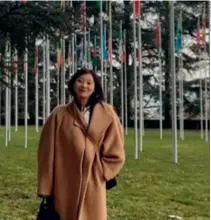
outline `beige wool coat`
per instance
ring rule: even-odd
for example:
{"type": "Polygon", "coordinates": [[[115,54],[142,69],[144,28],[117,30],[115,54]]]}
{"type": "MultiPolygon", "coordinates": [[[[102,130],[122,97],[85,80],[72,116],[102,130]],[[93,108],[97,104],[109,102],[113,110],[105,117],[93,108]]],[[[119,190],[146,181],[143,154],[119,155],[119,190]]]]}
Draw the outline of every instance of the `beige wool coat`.
{"type": "Polygon", "coordinates": [[[106,103],[100,103],[96,104],[93,111],[89,127],[86,123],[74,101],[72,103],[56,107],[47,120],[42,130],[38,150],[38,195],[49,195],[53,196],[55,203],[55,207],[60,216],[61,220],[107,220],[106,197],[106,190],[105,181],[113,178],[119,173],[125,161],[124,142],[124,138],[122,128],[119,119],[111,106],[106,103]]]}

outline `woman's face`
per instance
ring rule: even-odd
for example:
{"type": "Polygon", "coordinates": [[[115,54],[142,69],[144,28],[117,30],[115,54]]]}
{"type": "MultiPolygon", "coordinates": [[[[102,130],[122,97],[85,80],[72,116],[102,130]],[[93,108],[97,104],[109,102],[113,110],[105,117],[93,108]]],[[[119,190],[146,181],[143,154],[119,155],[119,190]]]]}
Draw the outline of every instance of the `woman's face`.
{"type": "Polygon", "coordinates": [[[93,77],[90,73],[86,73],[88,74],[83,74],[83,75],[76,79],[75,84],[75,91],[76,95],[79,100],[80,102],[80,100],[89,99],[90,95],[91,96],[95,89],[95,83],[93,77]]]}

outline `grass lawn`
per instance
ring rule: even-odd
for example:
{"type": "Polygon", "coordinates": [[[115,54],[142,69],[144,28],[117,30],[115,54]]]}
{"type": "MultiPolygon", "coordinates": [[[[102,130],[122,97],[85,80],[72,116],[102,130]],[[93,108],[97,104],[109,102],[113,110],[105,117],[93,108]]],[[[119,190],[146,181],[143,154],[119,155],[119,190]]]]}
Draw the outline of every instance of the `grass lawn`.
{"type": "MultiPolygon", "coordinates": [[[[174,164],[173,160],[171,144],[171,132],[167,130],[164,133],[164,140],[159,140],[159,130],[149,130],[145,131],[144,142],[144,152],[140,153],[140,160],[134,160],[134,135],[132,130],[130,130],[125,144],[127,159],[126,164],[119,177],[119,184],[117,188],[108,192],[108,220],[161,220],[168,219],[168,215],[177,215],[190,220],[209,220],[209,210],[210,206],[209,181],[210,174],[209,169],[209,144],[200,139],[200,133],[196,131],[190,132],[185,132],[185,141],[178,140],[178,156],[179,164],[174,164]]],[[[31,219],[37,212],[40,200],[36,196],[36,153],[39,134],[35,133],[35,128],[30,126],[28,136],[28,148],[24,150],[24,128],[20,128],[16,134],[12,129],[12,140],[9,146],[5,148],[5,129],[0,127],[0,220],[24,220],[31,219]]]]}

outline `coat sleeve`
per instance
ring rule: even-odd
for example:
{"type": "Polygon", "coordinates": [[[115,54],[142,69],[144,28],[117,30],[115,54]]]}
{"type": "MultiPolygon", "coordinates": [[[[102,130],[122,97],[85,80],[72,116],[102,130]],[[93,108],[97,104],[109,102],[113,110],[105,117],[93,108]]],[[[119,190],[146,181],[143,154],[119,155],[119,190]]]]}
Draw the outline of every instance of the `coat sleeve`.
{"type": "Polygon", "coordinates": [[[113,120],[110,125],[106,132],[105,137],[103,143],[101,154],[101,159],[103,170],[104,177],[106,181],[107,181],[115,177],[120,171],[123,166],[125,161],[124,140],[123,129],[119,119],[113,109],[111,111],[113,120]]]}
{"type": "Polygon", "coordinates": [[[52,112],[48,119],[46,121],[43,127],[40,138],[37,155],[38,175],[38,187],[37,192],[38,196],[50,196],[52,193],[53,177],[54,157],[54,151],[56,123],[56,119],[55,112],[52,112]]]}

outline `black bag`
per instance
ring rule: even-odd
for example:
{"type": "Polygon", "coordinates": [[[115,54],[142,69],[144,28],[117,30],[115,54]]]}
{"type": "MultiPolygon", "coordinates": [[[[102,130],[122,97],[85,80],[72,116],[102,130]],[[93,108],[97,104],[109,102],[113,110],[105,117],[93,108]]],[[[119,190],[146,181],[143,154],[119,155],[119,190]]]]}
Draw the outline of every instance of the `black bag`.
{"type": "Polygon", "coordinates": [[[58,220],[60,219],[59,215],[56,211],[54,207],[54,203],[52,198],[50,197],[44,197],[42,201],[41,202],[39,211],[37,215],[37,219],[35,220],[58,220]]]}
{"type": "Polygon", "coordinates": [[[117,181],[116,177],[110,180],[106,181],[106,189],[109,190],[116,186],[117,186],[117,181]]]}

